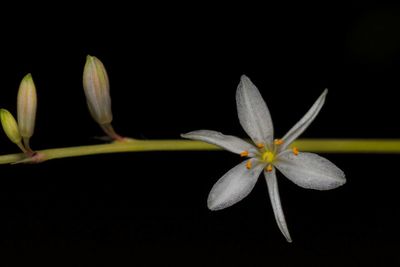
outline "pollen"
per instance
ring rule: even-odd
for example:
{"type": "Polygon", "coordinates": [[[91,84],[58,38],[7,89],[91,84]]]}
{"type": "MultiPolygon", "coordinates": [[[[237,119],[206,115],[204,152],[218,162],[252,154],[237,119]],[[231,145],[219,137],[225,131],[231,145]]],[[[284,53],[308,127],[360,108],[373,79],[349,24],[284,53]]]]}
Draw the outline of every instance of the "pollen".
{"type": "Polygon", "coordinates": [[[248,151],[244,151],[240,153],[240,155],[241,157],[245,157],[249,156],[249,152],[248,151]]]}
{"type": "Polygon", "coordinates": [[[257,146],[257,147],[261,149],[265,147],[266,146],[262,143],[259,143],[255,145],[257,146]]]}
{"type": "Polygon", "coordinates": [[[271,172],[273,169],[271,164],[268,164],[265,170],[268,172],[271,172]]]}
{"type": "Polygon", "coordinates": [[[297,147],[293,147],[292,152],[293,150],[293,154],[297,156],[299,153],[299,151],[297,147]]]}
{"type": "Polygon", "coordinates": [[[283,144],[283,140],[281,139],[275,139],[274,142],[275,145],[279,145],[283,144]]]}
{"type": "Polygon", "coordinates": [[[248,160],[246,164],[246,168],[249,169],[251,169],[252,165],[252,164],[251,160],[248,160]]]}

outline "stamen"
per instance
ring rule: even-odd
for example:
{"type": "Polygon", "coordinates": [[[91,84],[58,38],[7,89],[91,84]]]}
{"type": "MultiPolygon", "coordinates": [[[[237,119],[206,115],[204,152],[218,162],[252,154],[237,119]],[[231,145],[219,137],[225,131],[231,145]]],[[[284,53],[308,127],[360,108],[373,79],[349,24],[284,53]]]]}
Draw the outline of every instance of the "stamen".
{"type": "Polygon", "coordinates": [[[275,145],[280,145],[284,143],[282,139],[275,139],[274,142],[275,145]]]}
{"type": "Polygon", "coordinates": [[[262,143],[259,143],[255,145],[257,146],[257,147],[261,149],[265,147],[266,146],[262,143]]]}
{"type": "Polygon", "coordinates": [[[241,157],[245,157],[249,156],[249,152],[248,151],[244,151],[240,153],[240,155],[241,157]]]}
{"type": "Polygon", "coordinates": [[[299,153],[299,151],[297,147],[293,147],[292,152],[293,150],[293,154],[297,156],[299,153]]]}
{"type": "Polygon", "coordinates": [[[246,166],[247,169],[251,169],[252,165],[251,159],[247,161],[246,166]]]}
{"type": "Polygon", "coordinates": [[[270,172],[274,169],[273,168],[271,164],[268,164],[266,168],[267,173],[268,172],[270,172]]]}

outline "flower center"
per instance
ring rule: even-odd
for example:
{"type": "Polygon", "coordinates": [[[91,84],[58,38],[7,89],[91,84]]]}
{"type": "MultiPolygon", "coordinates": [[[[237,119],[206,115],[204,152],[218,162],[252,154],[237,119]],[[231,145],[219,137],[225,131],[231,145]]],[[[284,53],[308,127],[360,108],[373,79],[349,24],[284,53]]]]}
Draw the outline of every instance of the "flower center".
{"type": "Polygon", "coordinates": [[[263,151],[262,157],[261,155],[262,161],[263,161],[267,163],[272,163],[275,159],[276,156],[274,152],[267,150],[264,153],[263,151]]]}

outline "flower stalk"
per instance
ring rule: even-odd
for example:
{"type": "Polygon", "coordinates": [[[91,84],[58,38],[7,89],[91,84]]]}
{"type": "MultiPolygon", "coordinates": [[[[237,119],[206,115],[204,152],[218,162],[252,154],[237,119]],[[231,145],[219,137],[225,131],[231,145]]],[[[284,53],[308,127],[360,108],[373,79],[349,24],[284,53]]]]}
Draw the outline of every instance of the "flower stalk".
{"type": "MultiPolygon", "coordinates": [[[[216,146],[199,141],[181,140],[139,140],[127,139],[123,142],[116,142],[105,144],[59,148],[45,149],[36,151],[42,155],[43,161],[62,158],[86,156],[91,155],[117,153],[154,151],[224,151],[216,146]]],[[[352,153],[361,154],[400,154],[400,139],[298,139],[292,144],[300,150],[307,152],[348,154],[352,153]]],[[[14,153],[16,154],[0,155],[0,164],[6,164],[15,163],[26,158],[26,155],[22,153],[14,153]]]]}

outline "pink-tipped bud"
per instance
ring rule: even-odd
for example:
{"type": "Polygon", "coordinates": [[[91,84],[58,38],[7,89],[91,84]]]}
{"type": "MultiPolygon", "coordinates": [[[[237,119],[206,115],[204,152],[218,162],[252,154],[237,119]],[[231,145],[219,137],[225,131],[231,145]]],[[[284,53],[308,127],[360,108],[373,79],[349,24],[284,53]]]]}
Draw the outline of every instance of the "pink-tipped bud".
{"type": "Polygon", "coordinates": [[[24,153],[28,153],[28,152],[25,148],[22,143],[22,137],[21,137],[18,125],[14,117],[8,110],[4,109],[0,109],[0,119],[2,127],[8,138],[20,148],[24,153]]]}
{"type": "Polygon", "coordinates": [[[7,136],[12,142],[16,144],[20,144],[21,142],[21,137],[17,122],[13,116],[8,110],[4,109],[0,109],[0,119],[3,129],[7,136]]]}
{"type": "Polygon", "coordinates": [[[100,60],[93,56],[88,55],[87,57],[83,75],[83,85],[89,110],[93,118],[98,124],[103,125],[110,124],[112,120],[111,103],[110,93],[109,86],[109,82],[106,70],[104,66],[100,60]]]}
{"type": "Polygon", "coordinates": [[[35,85],[32,78],[31,74],[27,74],[22,80],[20,84],[17,99],[17,113],[19,130],[22,137],[23,137],[27,142],[34,132],[36,114],[37,104],[37,97],[35,85]]]}

